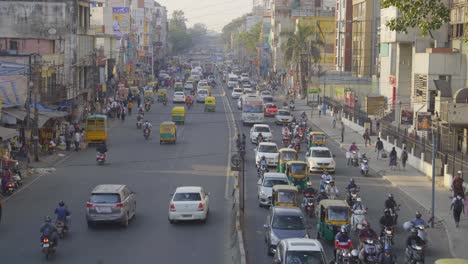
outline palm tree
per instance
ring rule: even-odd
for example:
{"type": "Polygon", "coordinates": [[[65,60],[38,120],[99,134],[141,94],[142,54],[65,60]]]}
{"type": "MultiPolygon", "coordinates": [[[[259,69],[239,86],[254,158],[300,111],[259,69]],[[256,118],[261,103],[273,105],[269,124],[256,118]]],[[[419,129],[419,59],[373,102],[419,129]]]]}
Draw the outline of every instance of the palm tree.
{"type": "Polygon", "coordinates": [[[305,98],[307,89],[306,84],[306,77],[309,63],[311,60],[315,63],[319,62],[321,53],[320,48],[325,45],[318,35],[313,26],[303,24],[299,22],[295,32],[288,32],[281,35],[286,35],[287,39],[282,45],[285,61],[288,64],[294,64],[294,68],[296,69],[296,76],[299,76],[299,80],[301,89],[301,97],[305,98]]]}

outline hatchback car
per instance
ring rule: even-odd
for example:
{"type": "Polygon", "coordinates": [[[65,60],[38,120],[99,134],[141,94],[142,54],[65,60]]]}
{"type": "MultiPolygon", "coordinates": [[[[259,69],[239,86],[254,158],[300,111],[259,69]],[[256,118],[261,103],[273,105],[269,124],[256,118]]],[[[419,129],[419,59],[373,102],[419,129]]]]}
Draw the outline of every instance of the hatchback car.
{"type": "Polygon", "coordinates": [[[266,219],[266,224],[264,225],[265,231],[265,240],[267,244],[268,250],[268,255],[272,255],[275,253],[277,246],[281,240],[291,238],[309,238],[307,234],[304,218],[303,214],[300,208],[296,207],[275,206],[271,207],[266,219]]]}
{"type": "Polygon", "coordinates": [[[265,105],[264,112],[264,116],[267,117],[273,117],[277,114],[278,110],[277,105],[274,103],[266,103],[265,105]]]}
{"type": "Polygon", "coordinates": [[[186,90],[193,90],[194,84],[192,81],[187,81],[186,83],[185,81],[184,88],[186,90]]]}
{"type": "Polygon", "coordinates": [[[173,103],[185,103],[185,96],[184,92],[175,92],[173,96],[173,103]]]}
{"type": "Polygon", "coordinates": [[[209,95],[209,91],[206,89],[200,89],[199,91],[198,89],[196,100],[198,103],[202,103],[205,102],[205,98],[209,95]]]}
{"type": "Polygon", "coordinates": [[[278,148],[276,143],[272,142],[261,142],[255,150],[255,154],[256,154],[255,158],[256,164],[258,164],[264,155],[268,165],[269,166],[277,166],[278,158],[278,148]]]}
{"type": "Polygon", "coordinates": [[[287,124],[291,122],[293,118],[290,111],[286,109],[279,109],[275,117],[275,123],[279,125],[283,124],[287,124]]]}
{"type": "Polygon", "coordinates": [[[240,96],[243,94],[243,90],[240,88],[234,88],[232,93],[231,96],[233,99],[237,99],[241,97],[240,96]]]}
{"type": "Polygon", "coordinates": [[[241,81],[248,81],[250,79],[248,73],[242,73],[240,77],[241,81]]]}
{"type": "Polygon", "coordinates": [[[204,86],[209,86],[209,84],[207,80],[202,80],[198,82],[197,88],[199,89],[204,86]]]}
{"type": "Polygon", "coordinates": [[[335,155],[332,154],[330,150],[326,147],[311,147],[307,153],[306,156],[306,160],[308,164],[310,172],[320,172],[324,170],[325,169],[332,173],[336,172],[335,171],[336,164],[334,158],[335,155]]]}
{"type": "Polygon", "coordinates": [[[257,193],[259,205],[260,207],[267,206],[271,204],[272,190],[273,186],[276,185],[290,185],[289,181],[287,177],[284,173],[268,172],[263,175],[263,177],[258,180],[258,193],[257,193]]]}
{"type": "Polygon", "coordinates": [[[104,185],[98,185],[92,190],[91,195],[86,205],[86,217],[88,226],[91,227],[97,222],[115,222],[122,223],[123,226],[128,226],[129,222],[136,214],[136,194],[133,192],[125,185],[106,184],[104,185]]]}
{"type": "Polygon", "coordinates": [[[272,141],[273,139],[273,135],[269,126],[270,125],[264,124],[254,124],[251,129],[250,132],[250,139],[253,144],[256,144],[257,142],[257,138],[260,132],[262,135],[264,139],[264,141],[272,141]]]}
{"type": "Polygon", "coordinates": [[[326,257],[324,249],[322,245],[319,241],[315,239],[299,238],[291,238],[287,239],[283,239],[278,245],[273,260],[274,264],[304,263],[324,264],[328,263],[326,257]]]}
{"type": "Polygon", "coordinates": [[[206,193],[202,187],[194,186],[186,186],[182,187],[178,187],[173,195],[169,205],[169,212],[168,221],[172,224],[176,221],[199,220],[205,222],[208,216],[209,210],[209,193],[206,193]]]}
{"type": "Polygon", "coordinates": [[[254,92],[252,88],[244,88],[243,91],[244,94],[254,94],[254,92]]]}

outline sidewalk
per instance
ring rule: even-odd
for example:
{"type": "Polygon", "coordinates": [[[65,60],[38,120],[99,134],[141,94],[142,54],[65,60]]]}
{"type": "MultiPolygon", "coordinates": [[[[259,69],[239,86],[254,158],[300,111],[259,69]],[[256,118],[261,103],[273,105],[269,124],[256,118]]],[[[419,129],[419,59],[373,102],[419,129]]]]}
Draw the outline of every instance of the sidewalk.
{"type": "MultiPolygon", "coordinates": [[[[345,126],[344,143],[341,145],[341,122],[337,121],[336,128],[332,128],[332,121],[331,112],[327,111],[327,116],[318,117],[318,111],[314,111],[314,115],[310,117],[311,107],[307,106],[304,101],[296,101],[296,111],[299,113],[306,111],[310,121],[324,132],[333,140],[340,145],[341,149],[346,152],[352,142],[355,142],[361,150],[371,160],[370,165],[371,169],[376,172],[418,203],[425,208],[428,214],[431,212],[431,200],[432,184],[429,177],[407,164],[406,170],[397,169],[391,171],[388,165],[388,159],[377,160],[377,155],[375,151],[375,145],[365,147],[362,133],[353,130],[349,127],[345,126]]],[[[449,248],[453,257],[464,258],[468,258],[468,250],[466,250],[464,242],[468,236],[468,219],[462,213],[460,227],[456,229],[450,208],[451,199],[449,199],[451,192],[445,188],[436,186],[435,199],[435,215],[437,219],[441,221],[445,228],[449,242],[449,248]]],[[[377,136],[371,137],[371,143],[375,144],[377,136]]]]}

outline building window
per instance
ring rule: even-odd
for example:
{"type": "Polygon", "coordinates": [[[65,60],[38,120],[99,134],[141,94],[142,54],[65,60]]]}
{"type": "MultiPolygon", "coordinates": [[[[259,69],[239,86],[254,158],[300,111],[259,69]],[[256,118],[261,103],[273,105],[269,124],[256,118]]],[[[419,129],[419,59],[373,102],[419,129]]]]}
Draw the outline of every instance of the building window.
{"type": "Polygon", "coordinates": [[[9,50],[13,50],[17,51],[18,49],[18,41],[14,40],[10,40],[9,43],[9,50]]]}

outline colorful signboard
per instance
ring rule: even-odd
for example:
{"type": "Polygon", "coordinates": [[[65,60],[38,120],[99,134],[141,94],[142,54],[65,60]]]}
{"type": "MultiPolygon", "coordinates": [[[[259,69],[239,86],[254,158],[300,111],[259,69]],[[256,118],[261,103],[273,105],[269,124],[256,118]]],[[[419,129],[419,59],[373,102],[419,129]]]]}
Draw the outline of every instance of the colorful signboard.
{"type": "Polygon", "coordinates": [[[130,29],[130,11],[129,7],[113,7],[112,10],[112,21],[113,34],[116,35],[121,36],[121,35],[129,33],[130,29]]]}
{"type": "Polygon", "coordinates": [[[413,111],[407,110],[401,110],[401,117],[400,119],[401,125],[409,125],[409,126],[413,125],[413,111]]]}
{"type": "Polygon", "coordinates": [[[430,131],[432,127],[431,113],[425,112],[421,112],[417,114],[417,122],[418,120],[417,126],[417,130],[420,131],[430,131]]]}

